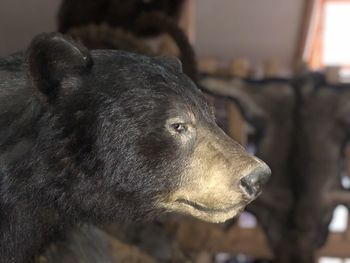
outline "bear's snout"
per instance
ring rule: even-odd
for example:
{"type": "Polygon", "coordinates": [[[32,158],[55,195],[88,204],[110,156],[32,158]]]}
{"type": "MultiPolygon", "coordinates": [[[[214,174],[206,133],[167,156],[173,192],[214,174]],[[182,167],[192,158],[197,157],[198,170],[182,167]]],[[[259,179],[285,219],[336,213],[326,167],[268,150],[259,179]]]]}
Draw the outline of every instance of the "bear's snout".
{"type": "Polygon", "coordinates": [[[253,200],[254,199],[261,193],[262,185],[264,185],[268,180],[271,174],[271,170],[270,169],[265,163],[261,162],[260,162],[258,166],[252,171],[247,175],[240,179],[240,186],[243,191],[243,192],[248,198],[253,200]]]}
{"type": "Polygon", "coordinates": [[[197,129],[197,142],[195,146],[189,162],[181,178],[180,187],[171,193],[166,199],[167,201],[161,206],[169,210],[189,214],[203,220],[211,222],[223,222],[238,215],[243,209],[261,193],[263,184],[266,183],[271,174],[271,170],[264,162],[257,158],[248,154],[244,148],[230,138],[218,127],[207,128],[203,126],[197,129]]]}

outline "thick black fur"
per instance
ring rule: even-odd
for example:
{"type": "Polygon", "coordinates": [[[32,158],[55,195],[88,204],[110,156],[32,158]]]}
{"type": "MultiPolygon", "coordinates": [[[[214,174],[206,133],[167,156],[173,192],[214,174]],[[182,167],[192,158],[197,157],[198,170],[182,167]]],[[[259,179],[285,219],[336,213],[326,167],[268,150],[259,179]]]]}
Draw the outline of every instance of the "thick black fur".
{"type": "Polygon", "coordinates": [[[161,212],[155,208],[155,200],[179,187],[182,170],[193,150],[193,144],[182,145],[164,129],[167,119],[188,109],[195,113],[197,119],[214,122],[209,107],[202,94],[174,63],[119,51],[88,51],[71,40],[55,34],[43,34],[33,41],[24,58],[21,54],[0,59],[0,262],[13,263],[31,262],[35,253],[67,228],[83,222],[96,223],[150,218],[161,212]]]}

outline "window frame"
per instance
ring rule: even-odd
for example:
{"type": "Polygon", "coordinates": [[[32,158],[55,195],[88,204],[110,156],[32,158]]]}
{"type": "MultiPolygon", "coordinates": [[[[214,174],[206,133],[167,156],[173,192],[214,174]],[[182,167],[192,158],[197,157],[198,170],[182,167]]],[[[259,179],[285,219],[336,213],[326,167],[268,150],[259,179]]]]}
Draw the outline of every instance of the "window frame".
{"type": "MultiPolygon", "coordinates": [[[[305,61],[310,69],[317,70],[324,68],[326,66],[323,62],[323,45],[324,19],[325,19],[324,15],[325,7],[327,3],[349,3],[350,5],[350,0],[310,0],[306,8],[304,19],[304,35],[302,38],[302,51],[300,56],[303,61],[305,61]]],[[[339,65],[343,68],[350,68],[350,61],[349,64],[339,65]]]]}

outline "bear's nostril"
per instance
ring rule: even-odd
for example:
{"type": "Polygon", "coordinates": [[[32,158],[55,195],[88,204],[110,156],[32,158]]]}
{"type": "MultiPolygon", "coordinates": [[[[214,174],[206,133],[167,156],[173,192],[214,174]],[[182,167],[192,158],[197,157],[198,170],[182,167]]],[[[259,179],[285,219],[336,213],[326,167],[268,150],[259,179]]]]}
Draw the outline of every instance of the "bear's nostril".
{"type": "Polygon", "coordinates": [[[261,164],[256,168],[248,175],[244,177],[240,180],[240,185],[246,195],[250,198],[256,198],[261,191],[261,189],[262,185],[266,183],[269,178],[271,174],[271,170],[270,169],[265,163],[261,164]]]}

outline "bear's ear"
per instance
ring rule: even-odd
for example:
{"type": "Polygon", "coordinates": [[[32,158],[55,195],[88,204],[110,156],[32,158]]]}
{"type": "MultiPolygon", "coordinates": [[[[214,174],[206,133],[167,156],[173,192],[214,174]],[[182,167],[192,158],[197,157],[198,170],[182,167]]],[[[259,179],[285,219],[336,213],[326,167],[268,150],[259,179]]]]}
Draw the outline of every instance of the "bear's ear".
{"type": "Polygon", "coordinates": [[[37,89],[44,97],[50,101],[54,100],[60,93],[69,93],[69,91],[63,91],[60,89],[67,88],[73,89],[72,85],[67,85],[71,87],[62,87],[65,85],[61,85],[63,80],[70,77],[76,77],[80,75],[88,73],[92,65],[92,60],[89,51],[84,47],[76,43],[70,38],[57,33],[46,34],[46,33],[34,38],[26,53],[27,74],[33,88],[37,89]]]}
{"type": "Polygon", "coordinates": [[[172,56],[161,56],[159,57],[155,57],[155,60],[163,64],[167,65],[178,72],[183,72],[182,66],[182,62],[176,57],[172,56]]]}

